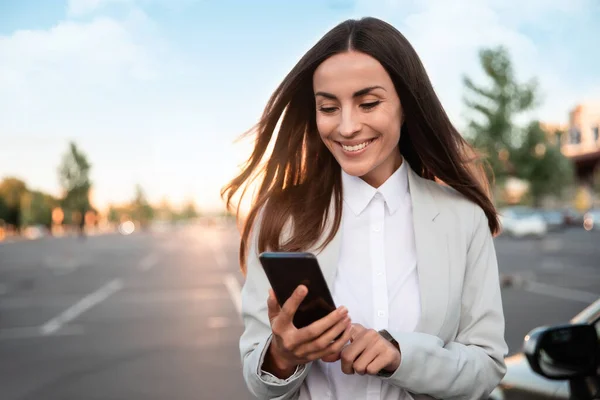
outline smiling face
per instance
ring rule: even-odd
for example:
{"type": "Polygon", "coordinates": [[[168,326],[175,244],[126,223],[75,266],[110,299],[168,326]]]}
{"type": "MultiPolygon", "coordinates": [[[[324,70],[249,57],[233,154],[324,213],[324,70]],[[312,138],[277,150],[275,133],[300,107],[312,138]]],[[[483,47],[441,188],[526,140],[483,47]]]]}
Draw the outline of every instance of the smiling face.
{"type": "Polygon", "coordinates": [[[384,183],[401,164],[402,158],[398,149],[401,125],[403,118],[400,100],[390,77],[381,64],[375,59],[364,53],[350,51],[332,56],[319,65],[313,76],[313,87],[315,95],[317,128],[322,139],[344,171],[350,175],[360,177],[372,186],[377,187],[384,183]]]}

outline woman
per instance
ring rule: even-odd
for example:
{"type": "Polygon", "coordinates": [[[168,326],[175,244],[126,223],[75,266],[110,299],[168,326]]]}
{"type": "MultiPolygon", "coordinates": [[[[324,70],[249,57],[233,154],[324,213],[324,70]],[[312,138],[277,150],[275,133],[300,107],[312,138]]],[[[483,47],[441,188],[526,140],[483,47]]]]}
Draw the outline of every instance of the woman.
{"type": "Polygon", "coordinates": [[[240,261],[247,278],[242,293],[242,311],[245,327],[240,344],[245,382],[256,397],[266,399],[405,399],[438,398],[485,399],[505,374],[504,322],[496,257],[492,238],[499,228],[496,211],[487,193],[488,187],[473,158],[474,152],[450,123],[413,48],[395,28],[379,19],[347,20],[330,31],[300,60],[272,96],[256,129],[255,149],[241,174],[224,189],[229,204],[233,195],[259,173],[263,178],[241,236],[240,261]],[[339,310],[305,328],[297,330],[292,323],[293,315],[308,290],[302,285],[280,309],[256,255],[265,251],[307,251],[315,253],[339,310]],[[263,168],[260,164],[283,114],[272,152],[263,168]]]}

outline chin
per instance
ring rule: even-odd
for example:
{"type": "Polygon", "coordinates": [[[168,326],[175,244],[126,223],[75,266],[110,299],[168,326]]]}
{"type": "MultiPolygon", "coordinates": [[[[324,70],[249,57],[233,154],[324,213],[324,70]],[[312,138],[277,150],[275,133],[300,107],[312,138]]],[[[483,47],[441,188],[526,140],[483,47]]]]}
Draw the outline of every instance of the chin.
{"type": "Polygon", "coordinates": [[[352,176],[358,177],[362,177],[366,175],[370,172],[370,168],[357,165],[348,165],[348,163],[343,163],[345,164],[340,164],[343,171],[349,175],[352,176]]]}

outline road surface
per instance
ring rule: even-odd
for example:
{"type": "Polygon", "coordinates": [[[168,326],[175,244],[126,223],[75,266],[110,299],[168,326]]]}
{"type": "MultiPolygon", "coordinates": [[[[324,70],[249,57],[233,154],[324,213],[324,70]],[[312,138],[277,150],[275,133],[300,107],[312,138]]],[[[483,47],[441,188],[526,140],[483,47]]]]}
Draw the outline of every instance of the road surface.
{"type": "MultiPolygon", "coordinates": [[[[51,238],[28,242],[0,244],[0,399],[5,400],[32,400],[251,399],[242,380],[238,346],[242,326],[238,311],[240,286],[243,281],[237,265],[238,236],[235,226],[220,227],[188,226],[171,231],[97,236],[82,240],[75,238],[51,238]]],[[[524,334],[537,325],[565,322],[597,297],[600,291],[600,235],[577,229],[551,235],[542,240],[518,240],[502,237],[495,239],[501,273],[512,278],[512,286],[502,289],[507,324],[506,337],[512,352],[519,351],[524,334]]]]}

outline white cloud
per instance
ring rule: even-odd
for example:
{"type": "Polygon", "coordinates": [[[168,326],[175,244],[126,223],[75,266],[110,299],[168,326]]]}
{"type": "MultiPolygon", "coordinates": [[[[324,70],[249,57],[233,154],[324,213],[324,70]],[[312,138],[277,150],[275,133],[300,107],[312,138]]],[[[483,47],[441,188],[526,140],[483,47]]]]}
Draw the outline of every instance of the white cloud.
{"type": "Polygon", "coordinates": [[[132,12],[126,20],[121,21],[105,17],[97,17],[88,22],[64,21],[48,30],[30,30],[16,31],[11,36],[0,37],[0,105],[11,118],[0,120],[0,129],[15,134],[34,133],[42,127],[48,128],[48,122],[71,119],[77,124],[78,113],[82,116],[87,114],[91,107],[102,105],[107,93],[119,89],[124,82],[146,81],[154,79],[161,74],[161,52],[163,48],[162,42],[153,36],[151,23],[143,13],[132,12]],[[39,121],[38,115],[48,115],[53,112],[51,121],[39,121]]]}
{"type": "Polygon", "coordinates": [[[3,116],[0,120],[0,134],[6,138],[0,152],[0,177],[6,174],[16,174],[22,176],[34,186],[57,194],[56,166],[69,140],[74,139],[91,158],[98,197],[104,200],[115,199],[115,191],[117,201],[130,194],[120,189],[148,180],[131,161],[133,157],[152,174],[154,152],[152,133],[143,144],[128,137],[127,132],[132,133],[151,125],[146,116],[149,111],[138,105],[149,100],[153,83],[160,80],[170,66],[168,48],[156,33],[153,23],[141,10],[131,8],[124,19],[115,19],[99,15],[85,21],[64,20],[47,30],[19,30],[7,36],[0,36],[0,106],[3,116]]]}
{"type": "MultiPolygon", "coordinates": [[[[244,99],[244,105],[228,104],[232,95],[206,90],[205,81],[221,79],[207,63],[222,63],[214,50],[208,55],[176,52],[177,43],[166,43],[158,27],[142,10],[145,5],[181,8],[198,0],[68,0],[68,19],[47,30],[21,30],[0,38],[0,108],[6,117],[0,118],[0,136],[19,137],[0,150],[0,176],[18,165],[18,172],[34,185],[50,191],[56,184],[56,166],[68,139],[74,138],[90,156],[95,166],[97,198],[104,202],[130,196],[129,190],[137,181],[147,187],[151,198],[158,199],[166,192],[182,199],[191,193],[216,205],[219,186],[231,177],[235,168],[224,165],[234,159],[241,163],[248,148],[228,148],[228,153],[206,149],[226,147],[234,134],[247,128],[259,114],[265,89],[247,81],[227,81],[225,91],[240,90],[234,96],[244,99]],[[118,7],[125,19],[108,18],[112,7],[118,7]],[[28,152],[29,143],[38,150],[28,152]],[[232,107],[237,117],[231,119],[231,111],[232,107]]],[[[519,29],[526,24],[552,31],[552,15],[578,18],[589,0],[529,0],[525,1],[481,0],[379,0],[357,0],[354,14],[380,16],[397,26],[414,45],[426,66],[437,92],[454,122],[461,126],[462,73],[482,79],[477,53],[481,47],[502,44],[510,48],[520,79],[538,75],[546,98],[539,114],[548,121],[565,121],[569,108],[577,102],[600,92],[600,77],[584,88],[571,84],[557,66],[558,60],[564,60],[569,49],[554,48],[550,55],[519,29]]],[[[331,4],[345,10],[351,0],[332,0],[331,4]]],[[[232,31],[224,22],[223,31],[232,31]]],[[[290,53],[283,52],[281,56],[291,58],[290,53]]]]}

